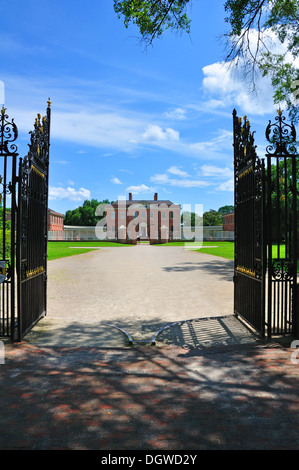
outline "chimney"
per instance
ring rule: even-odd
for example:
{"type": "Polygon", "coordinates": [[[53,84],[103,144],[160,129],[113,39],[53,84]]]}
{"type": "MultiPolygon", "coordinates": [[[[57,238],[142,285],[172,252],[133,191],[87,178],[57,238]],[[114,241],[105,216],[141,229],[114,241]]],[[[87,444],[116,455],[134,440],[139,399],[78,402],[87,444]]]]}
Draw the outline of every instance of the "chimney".
{"type": "Polygon", "coordinates": [[[157,201],[158,199],[158,193],[155,193],[154,196],[154,200],[157,201]]]}
{"type": "Polygon", "coordinates": [[[132,193],[129,193],[129,200],[132,201],[132,193]]]}

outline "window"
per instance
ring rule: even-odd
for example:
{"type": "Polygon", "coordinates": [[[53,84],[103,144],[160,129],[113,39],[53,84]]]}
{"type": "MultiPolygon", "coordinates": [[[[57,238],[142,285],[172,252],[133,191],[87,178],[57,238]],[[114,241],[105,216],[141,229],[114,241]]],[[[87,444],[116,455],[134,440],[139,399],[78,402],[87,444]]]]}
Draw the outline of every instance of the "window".
{"type": "Polygon", "coordinates": [[[170,213],[171,220],[172,219],[174,218],[174,214],[172,210],[170,213]]]}
{"type": "Polygon", "coordinates": [[[162,218],[165,219],[165,211],[163,211],[162,214],[162,218]]]}

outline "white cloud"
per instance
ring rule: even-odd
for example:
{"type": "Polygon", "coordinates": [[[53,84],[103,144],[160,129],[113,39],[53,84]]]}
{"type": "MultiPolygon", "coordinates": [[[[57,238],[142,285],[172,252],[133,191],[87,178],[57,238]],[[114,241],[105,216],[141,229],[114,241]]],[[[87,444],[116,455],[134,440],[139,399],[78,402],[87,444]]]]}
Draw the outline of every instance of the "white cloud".
{"type": "Polygon", "coordinates": [[[223,168],[218,167],[213,165],[203,165],[198,173],[199,176],[212,177],[221,177],[219,178],[226,177],[232,177],[233,175],[233,170],[227,167],[223,168]]]}
{"type": "Polygon", "coordinates": [[[166,171],[168,172],[175,175],[185,177],[189,177],[190,175],[186,172],[181,170],[176,166],[172,166],[166,171]]]}
{"type": "Polygon", "coordinates": [[[227,181],[220,184],[216,189],[219,191],[234,191],[234,179],[232,178],[227,181]]]}
{"type": "Polygon", "coordinates": [[[172,110],[164,113],[164,116],[170,119],[177,120],[185,120],[186,118],[186,112],[184,109],[180,108],[176,108],[172,110]]]}
{"type": "Polygon", "coordinates": [[[154,193],[155,191],[155,189],[151,187],[149,187],[143,184],[140,185],[127,187],[129,188],[126,189],[127,192],[131,192],[131,193],[136,195],[142,193],[154,193]]]}
{"type": "Polygon", "coordinates": [[[204,141],[191,144],[189,149],[197,153],[204,154],[217,157],[217,155],[220,156],[220,153],[224,151],[232,152],[233,135],[232,131],[229,131],[225,129],[219,129],[217,136],[212,138],[208,141],[204,141]]]}
{"type": "MultiPolygon", "coordinates": [[[[247,82],[243,73],[245,69],[246,57],[239,59],[238,67],[236,59],[229,62],[217,62],[206,66],[202,69],[204,74],[203,85],[203,89],[208,98],[204,104],[207,109],[219,109],[224,107],[237,108],[244,113],[260,115],[264,115],[275,110],[273,102],[273,90],[270,77],[264,77],[256,70],[254,84],[255,91],[253,92],[253,84],[250,79],[252,78],[251,73],[247,82]]],[[[264,33],[264,42],[271,51],[271,53],[279,53],[286,52],[286,46],[281,44],[273,32],[267,29],[264,33]]],[[[251,50],[255,50],[259,33],[252,29],[248,39],[250,44],[251,50]]]]}
{"type": "Polygon", "coordinates": [[[171,128],[166,128],[164,131],[160,126],[156,125],[150,125],[152,126],[148,126],[144,133],[142,135],[142,139],[146,141],[155,142],[167,142],[178,141],[179,139],[179,132],[171,128]]]}
{"type": "Polygon", "coordinates": [[[117,185],[123,184],[117,177],[113,177],[110,181],[114,184],[119,184],[117,185]]]}
{"type": "Polygon", "coordinates": [[[166,174],[156,174],[149,179],[156,184],[160,184],[174,186],[183,188],[202,187],[206,187],[210,185],[211,184],[205,181],[192,179],[179,179],[171,178],[166,174]]]}
{"type": "Polygon", "coordinates": [[[78,190],[73,189],[75,188],[69,187],[65,188],[61,187],[56,187],[50,186],[49,189],[49,199],[51,200],[55,200],[68,199],[66,200],[76,201],[89,200],[91,196],[91,194],[89,190],[82,187],[78,190]]]}

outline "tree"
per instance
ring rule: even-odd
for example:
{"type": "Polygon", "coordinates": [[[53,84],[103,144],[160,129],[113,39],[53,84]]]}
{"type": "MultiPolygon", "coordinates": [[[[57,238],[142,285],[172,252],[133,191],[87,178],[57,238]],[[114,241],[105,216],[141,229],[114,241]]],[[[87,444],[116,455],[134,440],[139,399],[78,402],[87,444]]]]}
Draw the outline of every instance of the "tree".
{"type": "Polygon", "coordinates": [[[64,217],[64,225],[81,226],[96,226],[97,222],[106,215],[104,214],[101,216],[96,216],[95,211],[99,204],[113,204],[108,200],[104,200],[100,202],[95,199],[90,200],[92,201],[86,200],[84,201],[83,205],[73,210],[67,211],[64,217]]]}
{"type": "Polygon", "coordinates": [[[203,213],[203,225],[206,226],[217,226],[222,225],[223,221],[223,217],[221,213],[215,210],[211,210],[203,213]]]}
{"type": "Polygon", "coordinates": [[[114,9],[119,19],[123,16],[125,26],[128,27],[129,23],[132,22],[138,26],[142,37],[142,41],[148,45],[152,44],[154,39],[160,37],[166,29],[170,29],[178,31],[183,31],[190,32],[190,21],[187,16],[186,11],[186,7],[190,0],[114,0],[114,9]]]}
{"type": "MultiPolygon", "coordinates": [[[[224,0],[224,12],[228,15],[225,19],[230,26],[230,31],[225,35],[228,51],[225,58],[226,62],[242,66],[246,78],[250,74],[254,89],[256,72],[260,72],[271,79],[274,92],[273,98],[275,103],[286,102],[290,117],[295,121],[299,121],[298,99],[299,95],[299,71],[295,61],[299,56],[299,0],[224,0]],[[268,40],[276,38],[280,47],[280,52],[271,52],[271,46],[268,40]]],[[[137,25],[141,34],[141,40],[148,45],[152,44],[155,38],[159,38],[166,29],[190,33],[191,27],[191,21],[187,15],[187,10],[190,0],[114,0],[114,9],[119,18],[123,18],[126,27],[132,22],[137,25]]]]}
{"type": "Polygon", "coordinates": [[[184,211],[181,215],[181,221],[185,227],[193,227],[202,225],[203,219],[202,217],[194,212],[184,211]]]}
{"type": "Polygon", "coordinates": [[[225,205],[227,206],[223,206],[218,209],[218,212],[222,215],[229,213],[234,211],[234,206],[230,205],[225,205]]]}

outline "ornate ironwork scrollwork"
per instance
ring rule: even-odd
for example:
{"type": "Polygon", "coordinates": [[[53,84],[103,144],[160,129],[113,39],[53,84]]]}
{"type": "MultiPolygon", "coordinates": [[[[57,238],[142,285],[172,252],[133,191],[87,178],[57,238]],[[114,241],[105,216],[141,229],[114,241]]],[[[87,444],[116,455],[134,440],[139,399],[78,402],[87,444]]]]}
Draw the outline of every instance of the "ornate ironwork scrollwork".
{"type": "Polygon", "coordinates": [[[37,165],[38,169],[42,171],[47,170],[49,161],[49,145],[50,123],[50,114],[51,102],[49,97],[47,110],[46,115],[41,118],[41,114],[37,114],[35,121],[34,128],[35,129],[29,132],[30,136],[29,152],[26,158],[27,158],[31,161],[37,165]]]}
{"type": "Polygon", "coordinates": [[[17,150],[17,146],[12,142],[15,142],[18,136],[18,130],[16,125],[13,118],[9,122],[9,117],[6,113],[6,108],[3,106],[0,112],[0,156],[18,156],[17,150]]]}
{"type": "Polygon", "coordinates": [[[250,167],[251,162],[254,162],[257,157],[256,152],[256,147],[254,137],[255,132],[251,132],[250,127],[250,123],[246,115],[243,119],[237,116],[235,109],[233,114],[234,120],[234,139],[235,159],[235,163],[237,172],[240,172],[240,177],[244,174],[240,171],[244,168],[248,166],[250,167]]]}
{"type": "Polygon", "coordinates": [[[294,265],[290,260],[282,259],[274,259],[272,262],[271,271],[272,277],[276,280],[284,280],[282,281],[291,280],[294,276],[294,265]]]}
{"type": "Polygon", "coordinates": [[[278,114],[275,118],[276,122],[272,124],[270,120],[265,133],[268,141],[271,144],[267,146],[266,150],[269,155],[274,156],[278,155],[280,156],[284,155],[288,156],[292,156],[297,154],[297,150],[295,145],[296,141],[296,131],[295,127],[293,123],[287,124],[281,110],[279,108],[278,114]]]}

